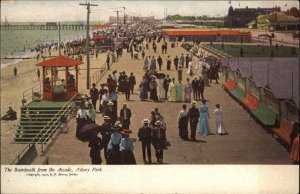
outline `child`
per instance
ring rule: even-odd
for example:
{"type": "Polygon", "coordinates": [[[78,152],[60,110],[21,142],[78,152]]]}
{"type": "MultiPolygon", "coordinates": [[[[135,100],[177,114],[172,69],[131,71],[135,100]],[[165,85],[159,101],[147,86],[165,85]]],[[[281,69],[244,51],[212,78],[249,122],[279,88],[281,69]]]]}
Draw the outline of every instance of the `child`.
{"type": "Polygon", "coordinates": [[[216,110],[215,108],[214,113],[216,117],[216,122],[217,134],[222,135],[228,135],[227,131],[226,130],[224,125],[223,120],[222,110],[220,108],[220,104],[216,104],[216,110]]]}

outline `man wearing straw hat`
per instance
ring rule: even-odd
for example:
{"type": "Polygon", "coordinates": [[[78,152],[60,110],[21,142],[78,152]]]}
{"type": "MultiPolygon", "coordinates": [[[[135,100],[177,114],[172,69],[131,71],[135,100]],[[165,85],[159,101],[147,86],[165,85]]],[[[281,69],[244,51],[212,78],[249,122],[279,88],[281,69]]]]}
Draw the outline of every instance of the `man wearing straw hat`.
{"type": "Polygon", "coordinates": [[[155,123],[155,125],[152,130],[152,143],[155,150],[156,158],[157,158],[157,162],[161,164],[162,162],[163,164],[163,155],[164,143],[166,138],[165,137],[165,128],[162,127],[161,122],[162,121],[157,120],[155,123]]]}
{"type": "Polygon", "coordinates": [[[101,128],[100,132],[102,136],[102,140],[104,149],[104,156],[106,160],[106,163],[108,163],[108,156],[107,147],[110,140],[110,138],[112,133],[112,129],[111,131],[112,126],[110,122],[110,118],[108,116],[104,116],[104,123],[102,124],[100,128],[101,128]]]}
{"type": "Polygon", "coordinates": [[[122,130],[122,126],[120,123],[116,123],[112,128],[113,132],[110,138],[110,140],[107,147],[108,151],[108,164],[119,164],[121,163],[120,154],[120,147],[119,147],[122,137],[121,133],[120,135],[121,128],[122,130]]]}
{"type": "Polygon", "coordinates": [[[190,137],[192,141],[196,141],[196,130],[199,118],[200,114],[199,116],[199,111],[196,107],[196,101],[192,101],[192,106],[189,110],[188,114],[190,123],[191,136],[190,137]]]}
{"type": "Polygon", "coordinates": [[[131,138],[129,138],[129,134],[133,132],[132,131],[128,129],[123,129],[121,132],[121,133],[124,137],[121,139],[119,147],[120,147],[120,158],[121,164],[136,164],[136,162],[133,151],[134,149],[134,147],[133,142],[131,138]]]}
{"type": "Polygon", "coordinates": [[[152,163],[151,156],[151,134],[152,130],[149,126],[149,121],[148,119],[144,119],[143,122],[144,123],[143,127],[139,128],[138,134],[139,140],[140,141],[142,142],[142,146],[143,158],[144,163],[147,163],[146,158],[146,150],[147,148],[147,153],[149,165],[150,164],[152,163]]]}
{"type": "Polygon", "coordinates": [[[130,123],[130,119],[132,114],[130,109],[128,108],[126,103],[123,103],[123,107],[120,111],[120,115],[121,121],[123,128],[124,129],[129,129],[130,123]]]}

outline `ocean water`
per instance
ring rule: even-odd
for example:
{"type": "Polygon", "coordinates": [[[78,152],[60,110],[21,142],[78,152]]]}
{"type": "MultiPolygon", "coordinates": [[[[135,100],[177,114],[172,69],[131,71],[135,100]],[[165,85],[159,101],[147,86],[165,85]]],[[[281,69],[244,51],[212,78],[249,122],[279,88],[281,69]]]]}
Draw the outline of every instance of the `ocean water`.
{"type": "MultiPolygon", "coordinates": [[[[59,41],[59,30],[1,30],[1,68],[8,65],[18,63],[21,59],[3,59],[6,57],[13,57],[18,58],[23,57],[34,57],[38,54],[35,52],[31,52],[30,48],[34,48],[36,45],[50,43],[59,41]],[[23,51],[25,46],[25,52],[23,51]]],[[[78,39],[83,39],[86,35],[86,30],[61,30],[61,41],[66,42],[78,39]]]]}

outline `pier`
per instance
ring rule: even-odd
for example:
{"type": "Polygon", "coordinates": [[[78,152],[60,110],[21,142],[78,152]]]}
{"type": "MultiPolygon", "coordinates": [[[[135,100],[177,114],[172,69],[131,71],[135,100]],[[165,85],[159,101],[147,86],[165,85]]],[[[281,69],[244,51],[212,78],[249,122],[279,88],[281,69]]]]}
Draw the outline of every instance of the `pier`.
{"type": "Polygon", "coordinates": [[[13,25],[2,25],[0,26],[0,30],[58,30],[60,26],[61,31],[62,30],[85,30],[87,27],[87,25],[83,24],[65,24],[58,26],[60,25],[46,25],[48,24],[41,25],[28,25],[30,24],[24,25],[26,24],[22,25],[15,24],[13,25]]]}

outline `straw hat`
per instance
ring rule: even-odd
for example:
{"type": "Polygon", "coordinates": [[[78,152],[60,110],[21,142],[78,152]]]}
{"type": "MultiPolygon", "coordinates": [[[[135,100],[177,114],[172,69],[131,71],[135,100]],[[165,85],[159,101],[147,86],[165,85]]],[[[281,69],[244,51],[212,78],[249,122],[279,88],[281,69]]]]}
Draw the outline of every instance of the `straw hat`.
{"type": "Polygon", "coordinates": [[[115,104],[111,101],[109,101],[108,105],[113,105],[115,104]]]}
{"type": "Polygon", "coordinates": [[[157,120],[155,123],[155,125],[161,125],[161,121],[157,120]]]}
{"type": "Polygon", "coordinates": [[[197,104],[196,101],[192,101],[191,103],[192,105],[196,105],[197,104]]]}
{"type": "Polygon", "coordinates": [[[109,120],[110,118],[110,117],[105,115],[103,118],[105,120],[109,120]]]}
{"type": "Polygon", "coordinates": [[[143,123],[145,124],[146,122],[148,124],[149,123],[149,119],[145,118],[147,119],[143,119],[143,123]]]}
{"type": "Polygon", "coordinates": [[[119,123],[117,123],[110,129],[114,130],[118,130],[122,129],[122,125],[119,123]]]}

